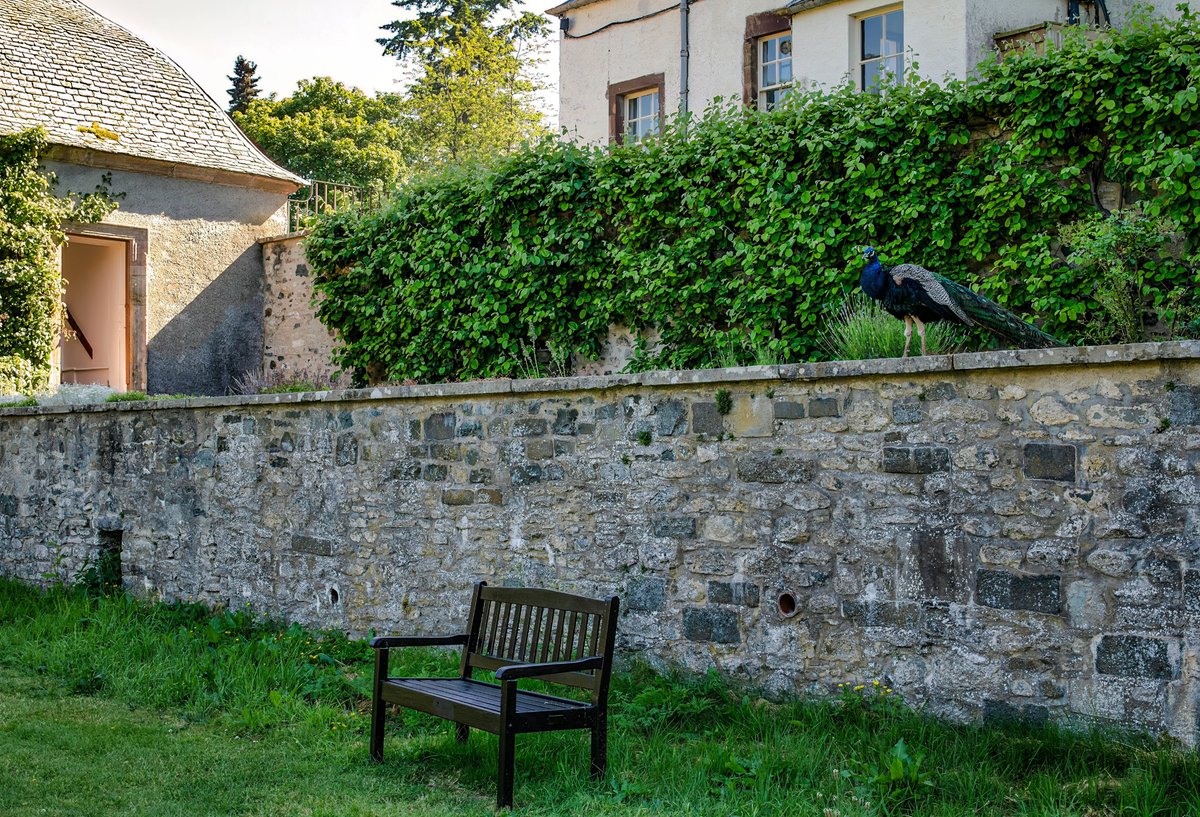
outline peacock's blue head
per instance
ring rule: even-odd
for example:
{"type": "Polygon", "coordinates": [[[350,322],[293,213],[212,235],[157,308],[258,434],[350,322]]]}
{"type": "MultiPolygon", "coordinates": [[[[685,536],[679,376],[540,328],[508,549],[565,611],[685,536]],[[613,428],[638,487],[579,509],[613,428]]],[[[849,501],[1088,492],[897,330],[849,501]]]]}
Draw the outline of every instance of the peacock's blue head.
{"type": "Polygon", "coordinates": [[[877,251],[872,246],[868,246],[863,249],[863,260],[869,264],[878,259],[877,251]]]}

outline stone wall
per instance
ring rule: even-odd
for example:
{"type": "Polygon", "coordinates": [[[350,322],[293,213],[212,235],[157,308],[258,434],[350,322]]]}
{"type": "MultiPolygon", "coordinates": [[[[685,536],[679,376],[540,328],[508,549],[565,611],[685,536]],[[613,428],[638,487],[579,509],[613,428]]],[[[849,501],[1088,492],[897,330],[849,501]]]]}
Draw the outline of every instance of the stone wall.
{"type": "Polygon", "coordinates": [[[331,377],[337,372],[331,361],[333,351],[338,345],[336,338],[316,317],[312,304],[314,292],[312,279],[303,244],[306,233],[294,233],[262,240],[264,277],[263,314],[263,371],[270,376],[276,373],[306,374],[319,378],[331,377]]]}
{"type": "Polygon", "coordinates": [[[36,580],[46,573],[73,574],[100,547],[121,546],[126,585],[141,594],[253,607],[312,625],[367,631],[432,632],[457,625],[474,579],[622,595],[622,653],[727,673],[781,694],[831,690],[838,682],[883,680],[913,702],[954,718],[1105,719],[1196,743],[1200,726],[1200,344],[1188,342],[541,381],[495,381],[337,393],[66,408],[0,409],[0,572],[36,580]]]}

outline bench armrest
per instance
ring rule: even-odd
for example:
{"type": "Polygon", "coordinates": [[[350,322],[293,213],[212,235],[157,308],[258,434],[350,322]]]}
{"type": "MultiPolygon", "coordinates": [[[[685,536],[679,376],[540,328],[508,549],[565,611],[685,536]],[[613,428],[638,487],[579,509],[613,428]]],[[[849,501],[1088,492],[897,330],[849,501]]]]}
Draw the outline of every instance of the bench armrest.
{"type": "Polygon", "coordinates": [[[469,637],[467,633],[442,636],[386,636],[371,638],[370,647],[374,649],[384,649],[408,647],[417,647],[451,645],[465,645],[469,637]]]}
{"type": "Polygon", "coordinates": [[[600,669],[603,665],[603,656],[592,656],[585,658],[569,661],[532,664],[521,664],[502,667],[495,672],[495,679],[501,682],[569,672],[580,672],[600,669]]]}

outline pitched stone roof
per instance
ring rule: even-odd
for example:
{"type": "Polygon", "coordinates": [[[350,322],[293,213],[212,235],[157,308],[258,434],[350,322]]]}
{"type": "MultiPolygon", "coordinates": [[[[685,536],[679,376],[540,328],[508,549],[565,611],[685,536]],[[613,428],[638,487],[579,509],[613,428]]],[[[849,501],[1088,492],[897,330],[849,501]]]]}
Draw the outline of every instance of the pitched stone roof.
{"type": "Polygon", "coordinates": [[[237,184],[262,179],[302,185],[305,180],[272,162],[242,133],[224,111],[170,58],[77,0],[0,0],[0,132],[14,132],[36,126],[45,127],[53,144],[67,147],[69,154],[93,156],[90,164],[105,165],[103,154],[118,160],[115,166],[129,168],[128,156],[151,161],[158,171],[237,184]],[[219,172],[203,174],[186,172],[189,167],[219,172]],[[185,172],[170,172],[182,165],[185,172]]]}

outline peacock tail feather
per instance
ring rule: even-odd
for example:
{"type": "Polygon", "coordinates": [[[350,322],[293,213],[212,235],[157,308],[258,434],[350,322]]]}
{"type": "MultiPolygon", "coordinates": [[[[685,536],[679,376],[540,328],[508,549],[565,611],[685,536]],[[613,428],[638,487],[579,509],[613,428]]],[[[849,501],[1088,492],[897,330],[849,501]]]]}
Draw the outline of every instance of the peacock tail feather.
{"type": "Polygon", "coordinates": [[[936,278],[945,288],[950,296],[972,322],[1000,336],[1018,348],[1032,349],[1065,346],[1062,342],[994,302],[964,286],[935,273],[936,278]]]}

